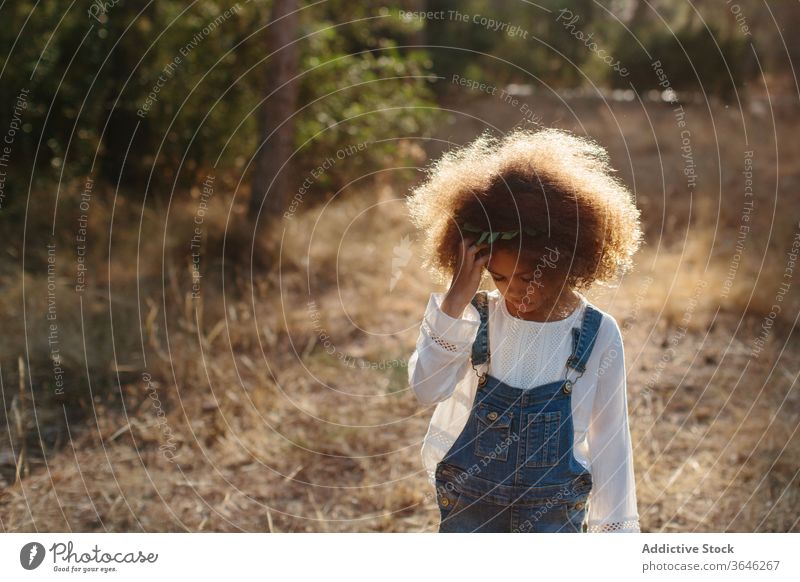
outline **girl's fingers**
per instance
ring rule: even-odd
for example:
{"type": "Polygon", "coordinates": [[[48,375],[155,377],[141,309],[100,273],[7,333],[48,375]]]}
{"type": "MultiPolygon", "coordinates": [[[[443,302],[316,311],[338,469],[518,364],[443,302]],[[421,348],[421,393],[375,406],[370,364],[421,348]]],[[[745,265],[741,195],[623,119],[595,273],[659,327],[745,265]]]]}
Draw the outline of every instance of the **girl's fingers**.
{"type": "Polygon", "coordinates": [[[477,258],[473,261],[473,269],[478,269],[484,266],[488,263],[489,259],[489,255],[485,254],[477,258]]]}
{"type": "Polygon", "coordinates": [[[459,263],[463,263],[465,259],[468,254],[468,244],[466,239],[462,239],[461,243],[459,246],[459,263]]]}
{"type": "MultiPolygon", "coordinates": [[[[485,244],[481,244],[479,245],[472,245],[469,249],[469,255],[474,259],[485,249],[489,246],[485,244]]],[[[489,253],[484,253],[487,254],[489,253]]],[[[484,255],[479,255],[482,256],[484,255]]]]}
{"type": "Polygon", "coordinates": [[[460,261],[463,262],[470,254],[470,247],[471,243],[470,239],[462,239],[461,244],[459,247],[460,261]]]}
{"type": "Polygon", "coordinates": [[[478,239],[466,237],[464,237],[460,246],[460,271],[467,273],[472,273],[477,266],[479,268],[485,265],[488,260],[488,252],[485,258],[476,259],[477,253],[489,246],[487,243],[473,244],[478,239]],[[480,259],[480,263],[476,262],[480,259]]]}
{"type": "Polygon", "coordinates": [[[473,255],[483,249],[488,247],[487,243],[483,243],[479,245],[473,244],[469,245],[468,248],[469,253],[473,255]]]}

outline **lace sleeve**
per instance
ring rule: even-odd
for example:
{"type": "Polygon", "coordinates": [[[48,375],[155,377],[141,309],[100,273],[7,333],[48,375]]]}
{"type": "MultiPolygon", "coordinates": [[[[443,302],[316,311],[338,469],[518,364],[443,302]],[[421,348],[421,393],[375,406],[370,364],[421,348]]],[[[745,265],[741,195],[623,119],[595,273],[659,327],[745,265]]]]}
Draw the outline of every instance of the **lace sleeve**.
{"type": "Polygon", "coordinates": [[[423,319],[421,330],[427,334],[432,341],[439,346],[444,349],[451,352],[457,352],[464,348],[459,344],[449,340],[432,329],[427,319],[423,319]]]}
{"type": "Polygon", "coordinates": [[[409,361],[409,385],[421,404],[428,405],[438,403],[452,395],[456,385],[469,368],[469,357],[479,324],[479,317],[474,306],[469,305],[462,318],[454,318],[441,311],[440,305],[442,297],[440,293],[433,293],[430,298],[421,326],[416,348],[409,361]]]}
{"type": "Polygon", "coordinates": [[[462,351],[469,351],[476,336],[479,325],[479,316],[474,305],[468,304],[461,318],[454,318],[442,311],[441,304],[444,297],[442,293],[432,293],[423,320],[421,328],[424,333],[428,334],[429,338],[438,345],[449,351],[455,352],[462,351]]]}
{"type": "Polygon", "coordinates": [[[637,506],[632,447],[628,421],[628,412],[626,392],[626,370],[621,332],[615,320],[611,318],[612,337],[603,351],[599,367],[597,386],[588,435],[588,445],[593,484],[588,503],[588,532],[640,532],[637,506]]]}
{"type": "Polygon", "coordinates": [[[640,533],[640,527],[638,519],[630,519],[632,520],[618,521],[607,523],[594,524],[589,526],[588,531],[590,533],[610,533],[614,532],[623,533],[640,533]]]}

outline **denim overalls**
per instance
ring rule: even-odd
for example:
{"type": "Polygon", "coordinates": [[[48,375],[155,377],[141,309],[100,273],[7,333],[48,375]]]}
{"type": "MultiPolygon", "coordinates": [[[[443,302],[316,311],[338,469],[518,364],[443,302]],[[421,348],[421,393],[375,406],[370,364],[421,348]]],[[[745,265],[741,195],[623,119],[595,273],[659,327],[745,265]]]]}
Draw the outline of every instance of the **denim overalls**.
{"type": "MultiPolygon", "coordinates": [[[[435,473],[437,498],[441,520],[438,532],[585,532],[586,503],[592,486],[592,476],[573,456],[574,429],[572,417],[571,394],[574,381],[566,378],[527,389],[513,387],[486,373],[480,377],[468,422],[442,460],[437,464],[435,473]]],[[[573,350],[565,365],[582,375],[593,348],[603,314],[587,304],[581,326],[572,329],[573,350]]],[[[472,366],[489,362],[487,292],[481,291],[472,300],[480,315],[480,325],[472,350],[472,366]]]]}

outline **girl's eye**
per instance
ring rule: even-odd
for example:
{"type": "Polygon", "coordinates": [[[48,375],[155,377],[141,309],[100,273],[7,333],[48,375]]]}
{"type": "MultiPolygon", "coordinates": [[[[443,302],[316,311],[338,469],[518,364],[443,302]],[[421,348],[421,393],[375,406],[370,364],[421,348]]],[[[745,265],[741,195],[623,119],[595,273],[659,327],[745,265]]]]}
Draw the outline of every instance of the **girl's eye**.
{"type": "Polygon", "coordinates": [[[521,280],[527,283],[533,281],[534,278],[532,277],[521,277],[521,280]]]}
{"type": "Polygon", "coordinates": [[[504,279],[504,277],[500,276],[491,275],[494,281],[498,281],[504,279]]]}

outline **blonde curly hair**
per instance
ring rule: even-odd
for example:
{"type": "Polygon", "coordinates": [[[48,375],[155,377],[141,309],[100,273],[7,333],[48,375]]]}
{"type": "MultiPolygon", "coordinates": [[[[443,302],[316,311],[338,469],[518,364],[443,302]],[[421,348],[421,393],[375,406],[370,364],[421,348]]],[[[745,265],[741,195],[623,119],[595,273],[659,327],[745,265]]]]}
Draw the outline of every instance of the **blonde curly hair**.
{"type": "Polygon", "coordinates": [[[628,189],[614,176],[606,150],[591,140],[555,128],[533,131],[518,129],[499,139],[485,133],[466,146],[446,153],[427,169],[427,179],[413,190],[406,202],[412,221],[423,235],[423,263],[440,283],[448,283],[456,266],[459,245],[464,236],[473,236],[475,227],[488,231],[519,231],[514,237],[489,237],[492,250],[503,249],[518,253],[521,260],[540,256],[545,246],[557,247],[567,266],[566,283],[576,289],[589,288],[594,282],[609,284],[633,265],[632,258],[642,241],[640,214],[628,189]]]}

